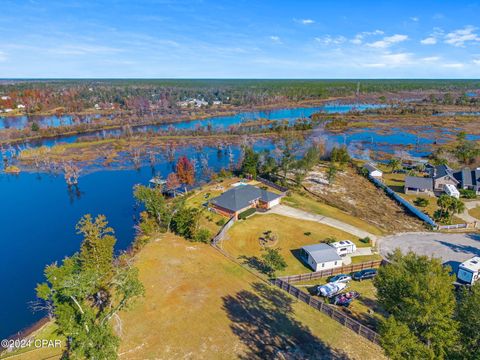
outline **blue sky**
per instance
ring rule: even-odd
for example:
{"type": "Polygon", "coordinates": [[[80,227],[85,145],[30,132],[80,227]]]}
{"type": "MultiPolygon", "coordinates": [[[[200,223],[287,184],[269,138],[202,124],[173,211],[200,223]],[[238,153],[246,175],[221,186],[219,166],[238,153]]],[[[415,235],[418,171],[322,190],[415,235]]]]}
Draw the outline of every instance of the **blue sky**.
{"type": "Polygon", "coordinates": [[[31,78],[64,77],[215,78],[480,78],[480,1],[405,1],[301,1],[264,0],[244,1],[103,0],[95,1],[41,0],[21,1],[2,0],[0,15],[0,78],[25,77],[31,78]]]}

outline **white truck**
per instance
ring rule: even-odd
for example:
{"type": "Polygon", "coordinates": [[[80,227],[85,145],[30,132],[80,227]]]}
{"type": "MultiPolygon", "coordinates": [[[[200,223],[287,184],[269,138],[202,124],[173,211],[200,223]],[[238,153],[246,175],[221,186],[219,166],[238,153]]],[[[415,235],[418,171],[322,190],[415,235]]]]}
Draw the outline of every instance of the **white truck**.
{"type": "Polygon", "coordinates": [[[457,274],[457,278],[458,282],[463,284],[472,285],[478,280],[480,276],[479,271],[480,273],[480,257],[474,257],[460,264],[458,268],[457,274]]]}

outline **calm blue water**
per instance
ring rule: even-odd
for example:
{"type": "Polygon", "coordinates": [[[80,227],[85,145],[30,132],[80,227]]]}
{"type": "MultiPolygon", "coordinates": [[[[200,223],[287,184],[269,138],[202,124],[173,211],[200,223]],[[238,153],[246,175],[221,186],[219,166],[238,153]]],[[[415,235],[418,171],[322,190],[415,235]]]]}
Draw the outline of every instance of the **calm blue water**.
{"type": "MultiPolygon", "coordinates": [[[[93,215],[105,214],[117,234],[117,250],[127,249],[134,237],[134,217],[137,213],[132,195],[132,187],[138,183],[147,184],[154,174],[160,174],[165,178],[172,170],[173,163],[163,161],[152,168],[148,166],[135,170],[102,171],[82,176],[79,185],[79,192],[69,191],[62,176],[43,174],[23,173],[18,176],[0,174],[0,226],[1,230],[0,247],[0,275],[2,279],[2,295],[0,299],[0,339],[12,334],[41,318],[44,314],[32,312],[29,308],[29,302],[35,299],[34,287],[43,280],[43,270],[46,265],[62,259],[78,250],[81,239],[75,233],[75,225],[82,215],[89,213],[93,215]]],[[[216,171],[228,166],[229,160],[227,154],[212,147],[205,147],[199,155],[194,148],[185,148],[177,151],[177,158],[183,154],[192,159],[196,158],[199,165],[202,158],[207,158],[209,166],[216,171]]],[[[269,142],[257,142],[254,147],[258,150],[272,147],[269,142]]],[[[239,155],[239,147],[231,147],[236,161],[239,155]]],[[[200,167],[196,172],[202,176],[200,167]]]]}
{"type": "MultiPolygon", "coordinates": [[[[324,106],[308,108],[277,109],[272,111],[244,112],[231,116],[219,117],[203,120],[188,121],[176,123],[175,127],[182,129],[193,129],[197,126],[205,126],[213,119],[215,123],[219,123],[226,127],[237,124],[247,119],[253,119],[266,118],[271,120],[288,119],[295,119],[299,117],[307,117],[316,112],[321,111],[328,113],[345,113],[351,110],[356,110],[361,111],[366,109],[384,107],[384,105],[372,104],[328,104],[324,106]]],[[[8,128],[22,129],[30,126],[34,121],[41,127],[56,127],[81,123],[89,123],[100,117],[100,115],[77,116],[67,115],[55,116],[57,115],[47,116],[22,116],[16,117],[0,116],[0,129],[10,129],[8,128]]],[[[158,130],[159,129],[167,129],[169,125],[163,126],[147,126],[146,128],[158,130]]]]}

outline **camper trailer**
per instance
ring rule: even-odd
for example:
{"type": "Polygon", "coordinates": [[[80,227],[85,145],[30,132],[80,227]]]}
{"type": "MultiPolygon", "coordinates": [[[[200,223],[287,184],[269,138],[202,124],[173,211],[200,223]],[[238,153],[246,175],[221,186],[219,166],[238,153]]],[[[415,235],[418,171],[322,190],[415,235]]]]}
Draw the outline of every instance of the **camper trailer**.
{"type": "Polygon", "coordinates": [[[460,194],[458,190],[454,185],[450,184],[445,184],[445,186],[444,190],[447,195],[452,196],[458,199],[460,198],[460,194]]]}
{"type": "Polygon", "coordinates": [[[460,264],[457,273],[457,278],[458,282],[465,284],[472,285],[479,279],[480,265],[480,257],[474,257],[460,264]]]}
{"type": "Polygon", "coordinates": [[[356,246],[352,241],[348,240],[343,240],[345,241],[334,242],[330,244],[337,252],[338,256],[344,256],[349,254],[353,254],[356,250],[356,246]]]}

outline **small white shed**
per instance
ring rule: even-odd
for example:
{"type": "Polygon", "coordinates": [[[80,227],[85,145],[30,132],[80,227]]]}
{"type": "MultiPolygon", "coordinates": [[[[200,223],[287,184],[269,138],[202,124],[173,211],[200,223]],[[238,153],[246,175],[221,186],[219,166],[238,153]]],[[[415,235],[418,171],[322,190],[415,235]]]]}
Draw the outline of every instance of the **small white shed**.
{"type": "Polygon", "coordinates": [[[376,178],[380,178],[383,176],[383,172],[376,167],[373,163],[368,163],[364,165],[364,168],[367,169],[369,176],[376,178]]]}
{"type": "Polygon", "coordinates": [[[356,246],[352,241],[348,240],[344,240],[342,241],[336,242],[329,244],[338,252],[336,253],[340,256],[344,256],[349,254],[353,254],[356,250],[356,246]]]}
{"type": "Polygon", "coordinates": [[[310,267],[315,271],[319,271],[326,270],[342,266],[343,264],[342,260],[335,249],[327,244],[319,243],[319,244],[304,246],[301,250],[301,256],[310,267]]]}

